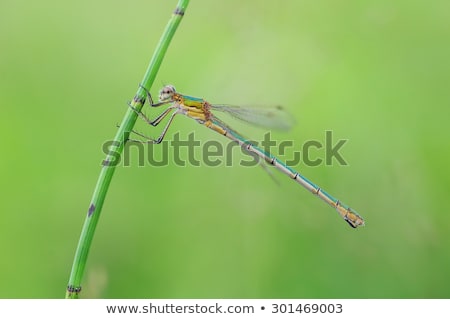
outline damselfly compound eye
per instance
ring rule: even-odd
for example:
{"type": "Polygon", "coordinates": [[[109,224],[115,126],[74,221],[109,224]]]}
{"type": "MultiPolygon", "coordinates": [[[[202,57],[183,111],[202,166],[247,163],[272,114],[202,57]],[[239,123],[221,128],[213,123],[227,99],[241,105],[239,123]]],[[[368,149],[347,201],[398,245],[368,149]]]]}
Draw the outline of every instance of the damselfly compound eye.
{"type": "Polygon", "coordinates": [[[173,95],[176,91],[174,86],[170,85],[166,85],[161,89],[159,97],[160,101],[166,101],[172,98],[173,95]]]}

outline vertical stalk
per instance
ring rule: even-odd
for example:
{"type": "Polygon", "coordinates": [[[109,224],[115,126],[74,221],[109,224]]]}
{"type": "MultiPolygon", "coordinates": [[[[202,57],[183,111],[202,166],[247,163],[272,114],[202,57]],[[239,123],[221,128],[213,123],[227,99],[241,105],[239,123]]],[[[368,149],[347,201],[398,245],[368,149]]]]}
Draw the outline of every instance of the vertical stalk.
{"type": "MultiPolygon", "coordinates": [[[[137,119],[137,114],[131,108],[127,108],[126,113],[114,138],[114,140],[104,161],[88,210],[79,240],[74,259],[65,297],[69,299],[74,299],[78,298],[81,291],[81,282],[83,278],[84,272],[89,251],[105,198],[118,161],[123,150],[124,145],[137,119]]],[[[172,15],[158,44],[141,83],[144,88],[139,87],[135,96],[131,102],[131,106],[140,111],[146,99],[146,93],[145,89],[150,90],[168,47],[189,3],[189,0],[179,0],[176,8],[172,15]]]]}

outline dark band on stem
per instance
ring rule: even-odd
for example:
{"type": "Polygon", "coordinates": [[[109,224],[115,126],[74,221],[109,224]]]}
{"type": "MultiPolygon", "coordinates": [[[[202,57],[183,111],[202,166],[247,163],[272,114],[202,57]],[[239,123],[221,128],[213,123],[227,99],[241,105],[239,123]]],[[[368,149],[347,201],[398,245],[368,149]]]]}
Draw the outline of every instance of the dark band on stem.
{"type": "Polygon", "coordinates": [[[77,294],[81,292],[82,287],[80,286],[74,287],[76,286],[70,285],[67,287],[67,291],[70,293],[75,293],[77,294]]]}
{"type": "Polygon", "coordinates": [[[145,99],[147,98],[143,97],[138,96],[140,95],[135,95],[133,99],[134,102],[137,103],[144,105],[143,104],[145,103],[145,99]]]}
{"type": "Polygon", "coordinates": [[[175,15],[184,16],[184,12],[183,9],[182,9],[178,7],[177,7],[174,12],[175,15]]]}
{"type": "Polygon", "coordinates": [[[95,210],[95,206],[92,202],[91,204],[88,211],[88,216],[91,217],[91,216],[95,210]]]}

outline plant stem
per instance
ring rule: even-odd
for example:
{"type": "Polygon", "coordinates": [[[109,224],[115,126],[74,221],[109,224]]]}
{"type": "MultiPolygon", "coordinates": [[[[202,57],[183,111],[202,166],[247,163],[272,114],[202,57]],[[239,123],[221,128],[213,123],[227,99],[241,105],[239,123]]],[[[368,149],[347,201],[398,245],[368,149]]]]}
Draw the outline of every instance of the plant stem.
{"type": "MultiPolygon", "coordinates": [[[[81,283],[83,276],[89,251],[105,198],[118,161],[123,150],[124,145],[137,119],[137,113],[130,108],[128,108],[115,136],[114,140],[104,161],[93,195],[82,230],[75,255],[69,280],[66,293],[66,298],[70,299],[74,299],[78,298],[81,290],[81,283]]],[[[176,8],[164,31],[142,80],[141,85],[145,88],[139,87],[135,96],[131,102],[131,106],[140,111],[145,101],[146,95],[145,89],[149,91],[154,81],[167,49],[188,5],[189,0],[179,0],[176,8]]]]}

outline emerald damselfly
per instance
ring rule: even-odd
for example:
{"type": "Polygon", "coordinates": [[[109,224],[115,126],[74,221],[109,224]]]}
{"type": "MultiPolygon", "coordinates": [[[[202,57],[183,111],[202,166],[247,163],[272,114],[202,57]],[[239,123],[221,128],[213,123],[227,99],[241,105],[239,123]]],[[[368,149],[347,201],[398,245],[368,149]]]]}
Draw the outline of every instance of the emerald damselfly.
{"type": "Polygon", "coordinates": [[[157,126],[169,113],[171,115],[160,136],[156,139],[148,139],[149,142],[159,144],[164,138],[175,116],[181,114],[193,119],[199,123],[239,144],[242,148],[258,157],[292,179],[331,206],[336,209],[339,214],[351,227],[356,228],[365,224],[364,220],[357,212],[334,197],[312,182],[304,176],[290,167],[270,153],[255,145],[231,128],[216,116],[213,112],[217,110],[225,112],[241,120],[268,127],[280,129],[287,129],[292,125],[286,116],[278,116],[283,113],[280,108],[270,109],[257,109],[218,104],[211,104],[203,99],[185,95],[178,93],[173,85],[166,85],[161,90],[159,96],[159,102],[154,103],[149,92],[147,90],[150,106],[155,107],[169,105],[162,113],[153,120],[151,120],[143,113],[133,108],[142,119],[152,126],[157,126]]]}

